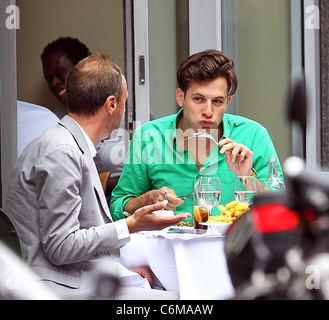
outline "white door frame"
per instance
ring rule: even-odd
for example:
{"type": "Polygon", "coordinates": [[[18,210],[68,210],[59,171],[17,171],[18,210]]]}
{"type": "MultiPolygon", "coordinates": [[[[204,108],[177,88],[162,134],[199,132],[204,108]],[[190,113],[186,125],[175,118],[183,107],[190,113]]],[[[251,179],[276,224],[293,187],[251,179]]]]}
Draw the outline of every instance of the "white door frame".
{"type": "Polygon", "coordinates": [[[16,6],[16,0],[0,0],[0,41],[1,45],[0,64],[0,111],[1,153],[1,207],[5,206],[5,201],[11,173],[17,158],[17,83],[16,60],[16,30],[9,28],[6,24],[11,15],[11,10],[6,11],[11,6],[16,6]]]}
{"type": "Polygon", "coordinates": [[[303,10],[304,14],[304,58],[304,63],[306,83],[307,87],[308,99],[307,129],[306,142],[306,164],[311,168],[318,170],[321,168],[321,83],[320,50],[320,35],[319,24],[320,26],[319,4],[319,0],[304,0],[304,6],[303,10]]]}
{"type": "Polygon", "coordinates": [[[125,30],[125,62],[127,82],[129,95],[126,106],[126,129],[130,131],[130,138],[136,127],[149,121],[150,120],[149,91],[149,64],[148,41],[148,0],[124,0],[125,30]]]}
{"type": "Polygon", "coordinates": [[[189,0],[189,32],[190,54],[192,54],[208,49],[213,49],[222,50],[222,0],[189,0]]]}

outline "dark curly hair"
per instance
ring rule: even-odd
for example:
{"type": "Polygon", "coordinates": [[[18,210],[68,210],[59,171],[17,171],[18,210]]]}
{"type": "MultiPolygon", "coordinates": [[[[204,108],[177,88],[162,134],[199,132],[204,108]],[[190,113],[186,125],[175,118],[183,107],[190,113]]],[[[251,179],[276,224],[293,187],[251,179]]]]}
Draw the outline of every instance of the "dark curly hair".
{"type": "Polygon", "coordinates": [[[69,37],[61,37],[56,40],[48,44],[44,49],[41,55],[41,60],[44,61],[46,57],[55,52],[62,50],[67,56],[75,65],[84,58],[88,57],[91,53],[87,46],[79,41],[78,39],[69,37]]]}

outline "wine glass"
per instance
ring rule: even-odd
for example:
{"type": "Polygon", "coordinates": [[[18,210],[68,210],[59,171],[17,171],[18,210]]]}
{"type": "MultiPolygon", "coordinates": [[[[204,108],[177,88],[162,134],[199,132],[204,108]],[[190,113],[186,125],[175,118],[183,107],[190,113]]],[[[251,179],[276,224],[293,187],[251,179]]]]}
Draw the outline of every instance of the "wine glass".
{"type": "Polygon", "coordinates": [[[206,207],[208,212],[208,216],[211,216],[213,207],[217,205],[219,203],[221,196],[221,190],[220,181],[219,177],[201,177],[198,182],[199,184],[198,195],[199,203],[206,207]]]}
{"type": "Polygon", "coordinates": [[[237,176],[235,180],[234,195],[235,200],[240,201],[238,202],[244,203],[249,207],[252,203],[257,191],[257,187],[255,177],[253,176],[237,176]]]}

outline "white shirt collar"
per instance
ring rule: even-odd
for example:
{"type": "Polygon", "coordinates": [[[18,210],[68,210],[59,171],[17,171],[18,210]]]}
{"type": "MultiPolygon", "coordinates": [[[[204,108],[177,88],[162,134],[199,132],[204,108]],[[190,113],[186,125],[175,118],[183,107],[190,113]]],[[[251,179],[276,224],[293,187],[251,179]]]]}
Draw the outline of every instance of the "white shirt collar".
{"type": "Polygon", "coordinates": [[[96,156],[97,152],[95,147],[90,138],[81,126],[73,119],[77,124],[81,130],[87,142],[89,150],[93,158],[96,156]]]}

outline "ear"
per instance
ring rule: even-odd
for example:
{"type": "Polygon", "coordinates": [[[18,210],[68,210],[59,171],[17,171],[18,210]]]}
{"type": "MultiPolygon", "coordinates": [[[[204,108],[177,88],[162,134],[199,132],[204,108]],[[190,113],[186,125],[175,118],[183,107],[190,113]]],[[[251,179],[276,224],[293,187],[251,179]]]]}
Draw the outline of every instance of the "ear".
{"type": "Polygon", "coordinates": [[[231,101],[232,97],[233,96],[228,96],[227,99],[226,105],[226,109],[227,109],[231,101]]]}
{"type": "Polygon", "coordinates": [[[185,97],[184,92],[179,88],[177,88],[176,91],[176,98],[177,104],[181,107],[183,107],[184,103],[184,99],[185,97]]]}
{"type": "Polygon", "coordinates": [[[104,105],[108,113],[113,114],[113,113],[116,109],[118,105],[118,102],[116,97],[112,95],[108,97],[104,105]]]}

